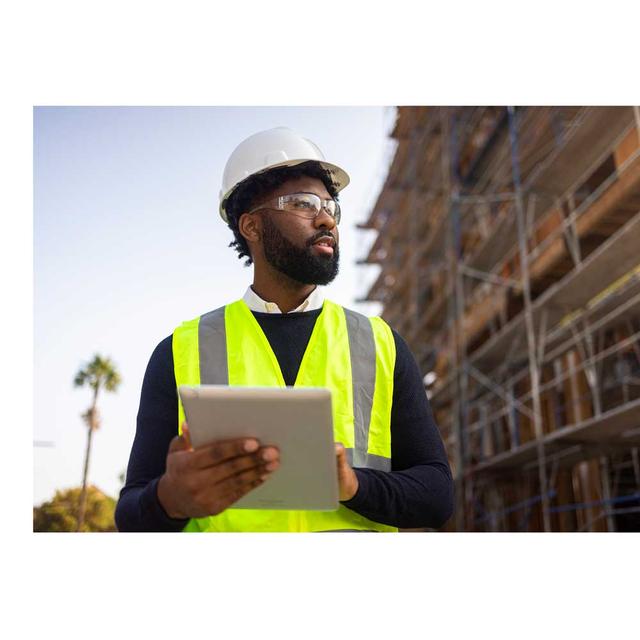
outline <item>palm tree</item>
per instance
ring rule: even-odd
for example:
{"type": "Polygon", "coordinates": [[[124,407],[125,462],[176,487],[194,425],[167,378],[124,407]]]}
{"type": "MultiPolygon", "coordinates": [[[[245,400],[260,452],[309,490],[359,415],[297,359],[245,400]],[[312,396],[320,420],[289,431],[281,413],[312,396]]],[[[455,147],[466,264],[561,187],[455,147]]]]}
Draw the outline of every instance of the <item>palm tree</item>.
{"type": "Polygon", "coordinates": [[[88,428],[88,434],[84,465],[82,489],[79,502],[78,525],[77,531],[81,531],[84,523],[87,489],[87,480],[92,437],[93,433],[100,425],[100,419],[97,407],[98,396],[101,389],[112,392],[116,391],[122,379],[111,359],[95,354],[92,361],[78,371],[74,380],[74,386],[79,387],[87,385],[93,390],[93,398],[91,406],[82,416],[88,428]]]}

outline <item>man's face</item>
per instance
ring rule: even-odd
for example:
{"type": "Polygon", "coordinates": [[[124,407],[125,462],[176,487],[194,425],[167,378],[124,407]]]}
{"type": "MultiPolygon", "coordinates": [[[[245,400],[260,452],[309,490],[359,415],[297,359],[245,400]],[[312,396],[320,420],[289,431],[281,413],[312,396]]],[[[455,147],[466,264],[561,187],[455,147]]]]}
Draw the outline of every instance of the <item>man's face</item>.
{"type": "MultiPolygon", "coordinates": [[[[326,285],[335,278],[339,269],[338,231],[334,221],[324,210],[314,219],[308,219],[292,213],[274,210],[265,210],[258,214],[262,217],[262,235],[264,255],[270,265],[290,278],[300,283],[326,285]],[[331,238],[336,242],[333,247],[317,243],[323,238],[331,238]]],[[[331,197],[322,181],[316,178],[303,177],[288,181],[266,196],[263,201],[294,193],[314,193],[322,199],[330,199],[331,197]]]]}

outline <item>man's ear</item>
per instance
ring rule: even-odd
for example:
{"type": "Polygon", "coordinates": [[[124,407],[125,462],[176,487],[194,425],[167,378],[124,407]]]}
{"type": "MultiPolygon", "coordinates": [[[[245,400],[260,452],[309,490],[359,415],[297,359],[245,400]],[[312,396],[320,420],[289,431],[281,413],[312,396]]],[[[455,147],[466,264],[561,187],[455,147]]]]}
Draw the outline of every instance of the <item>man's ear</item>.
{"type": "Polygon", "coordinates": [[[259,216],[255,216],[248,213],[243,213],[238,220],[238,227],[241,234],[249,243],[253,242],[254,243],[258,241],[261,237],[261,225],[259,216]]]}

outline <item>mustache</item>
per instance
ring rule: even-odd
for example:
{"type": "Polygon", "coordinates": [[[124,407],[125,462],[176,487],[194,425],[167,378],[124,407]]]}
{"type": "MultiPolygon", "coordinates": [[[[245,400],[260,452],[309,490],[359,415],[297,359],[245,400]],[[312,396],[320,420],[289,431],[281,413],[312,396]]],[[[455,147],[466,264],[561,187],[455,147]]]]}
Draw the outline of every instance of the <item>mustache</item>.
{"type": "Polygon", "coordinates": [[[338,244],[337,240],[331,232],[327,231],[321,231],[315,235],[306,242],[307,247],[310,247],[314,243],[321,238],[326,237],[330,238],[334,240],[336,244],[336,249],[338,244]]]}

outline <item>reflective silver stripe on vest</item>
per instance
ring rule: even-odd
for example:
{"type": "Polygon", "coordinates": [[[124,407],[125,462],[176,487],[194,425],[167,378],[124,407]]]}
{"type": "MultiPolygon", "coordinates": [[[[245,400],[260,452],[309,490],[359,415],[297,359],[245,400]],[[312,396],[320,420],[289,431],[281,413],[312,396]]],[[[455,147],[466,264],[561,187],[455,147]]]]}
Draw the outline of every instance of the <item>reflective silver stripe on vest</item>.
{"type": "Polygon", "coordinates": [[[200,384],[209,384],[228,385],[228,370],[226,344],[225,317],[225,306],[204,314],[200,318],[198,328],[200,379],[200,384]]]}
{"type": "Polygon", "coordinates": [[[348,309],[344,309],[346,320],[349,341],[353,386],[354,438],[354,449],[351,454],[350,464],[356,467],[363,467],[389,471],[391,467],[390,460],[382,457],[368,454],[369,429],[375,388],[376,362],[376,347],[372,327],[369,319],[363,315],[348,309]]]}
{"type": "Polygon", "coordinates": [[[347,459],[350,465],[384,471],[391,471],[391,460],[382,456],[367,453],[365,454],[363,463],[359,465],[354,464],[354,450],[349,448],[346,451],[347,459]]]}

